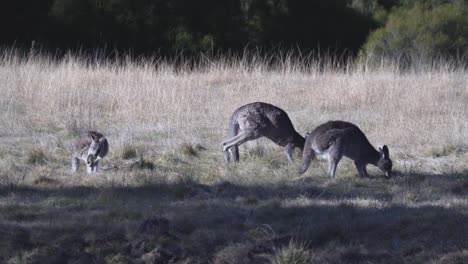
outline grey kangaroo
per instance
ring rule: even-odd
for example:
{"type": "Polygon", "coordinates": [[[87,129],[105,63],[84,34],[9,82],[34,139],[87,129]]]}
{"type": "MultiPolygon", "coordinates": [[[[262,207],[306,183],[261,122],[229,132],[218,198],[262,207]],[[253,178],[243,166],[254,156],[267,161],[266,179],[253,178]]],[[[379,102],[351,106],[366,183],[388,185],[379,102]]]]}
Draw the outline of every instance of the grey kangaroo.
{"type": "Polygon", "coordinates": [[[265,137],[271,140],[279,146],[285,147],[285,153],[289,161],[293,163],[293,157],[292,152],[296,147],[302,150],[304,146],[305,140],[300,134],[296,132],[292,123],[285,111],[273,105],[261,102],[256,102],[242,106],[235,110],[230,120],[230,127],[229,134],[230,138],[222,143],[223,147],[225,161],[228,162],[232,160],[239,162],[239,154],[238,147],[242,144],[248,141],[257,139],[261,137],[265,137]]]}
{"type": "Polygon", "coordinates": [[[94,131],[90,131],[80,136],[73,144],[72,151],[72,172],[74,173],[78,170],[79,166],[79,159],[85,161],[87,168],[87,172],[88,174],[97,172],[98,168],[99,160],[103,158],[108,152],[108,142],[106,138],[100,133],[94,131]]]}
{"type": "Polygon", "coordinates": [[[308,168],[312,160],[318,155],[325,157],[328,161],[328,175],[334,179],[337,166],[342,157],[345,156],[353,160],[358,172],[361,177],[368,177],[366,169],[367,164],[375,165],[383,171],[386,177],[391,177],[392,165],[392,161],[390,160],[388,147],[385,145],[377,151],[370,143],[362,131],[355,125],[351,123],[343,121],[329,121],[320,125],[311,132],[306,134],[306,141],[303,153],[303,162],[298,172],[299,175],[303,174],[308,168]]]}

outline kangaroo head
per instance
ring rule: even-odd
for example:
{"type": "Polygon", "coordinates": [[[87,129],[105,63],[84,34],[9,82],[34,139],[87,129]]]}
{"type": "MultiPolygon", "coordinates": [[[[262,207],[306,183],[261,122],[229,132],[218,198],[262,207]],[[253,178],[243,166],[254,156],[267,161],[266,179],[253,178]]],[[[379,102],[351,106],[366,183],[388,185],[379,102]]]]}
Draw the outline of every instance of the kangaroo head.
{"type": "Polygon", "coordinates": [[[99,134],[94,132],[90,132],[89,134],[91,141],[88,152],[88,155],[92,155],[97,156],[99,153],[99,151],[101,144],[105,138],[101,135],[99,134]]]}
{"type": "Polygon", "coordinates": [[[378,161],[377,165],[384,173],[386,177],[391,177],[392,169],[392,162],[389,156],[389,150],[387,146],[385,145],[381,148],[379,148],[379,151],[380,157],[378,161]]]}

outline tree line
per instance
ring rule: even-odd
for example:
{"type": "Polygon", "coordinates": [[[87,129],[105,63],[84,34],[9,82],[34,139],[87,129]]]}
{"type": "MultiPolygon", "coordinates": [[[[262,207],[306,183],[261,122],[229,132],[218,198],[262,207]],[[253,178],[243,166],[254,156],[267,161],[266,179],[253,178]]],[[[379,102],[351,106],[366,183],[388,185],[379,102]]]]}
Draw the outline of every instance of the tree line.
{"type": "Polygon", "coordinates": [[[272,50],[294,50],[304,53],[315,51],[331,53],[356,55],[369,53],[390,56],[411,56],[416,53],[431,56],[441,54],[458,55],[466,52],[468,36],[468,17],[466,0],[338,0],[317,1],[295,0],[91,0],[5,0],[0,6],[0,45],[28,48],[32,43],[50,51],[107,49],[121,51],[130,51],[135,54],[175,54],[181,51],[188,55],[201,52],[234,53],[245,49],[272,50]]]}

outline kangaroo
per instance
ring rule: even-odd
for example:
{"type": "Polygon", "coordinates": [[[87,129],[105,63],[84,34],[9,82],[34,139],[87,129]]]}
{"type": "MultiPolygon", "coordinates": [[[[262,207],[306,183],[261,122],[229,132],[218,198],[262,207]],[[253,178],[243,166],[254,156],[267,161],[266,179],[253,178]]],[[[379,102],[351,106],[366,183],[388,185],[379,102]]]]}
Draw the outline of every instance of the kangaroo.
{"type": "Polygon", "coordinates": [[[81,135],[73,144],[72,151],[72,172],[74,173],[78,170],[79,166],[79,161],[80,159],[86,162],[87,170],[88,174],[97,172],[98,168],[99,160],[103,158],[108,152],[108,142],[106,138],[100,133],[94,131],[90,131],[85,134],[81,135]]]}
{"type": "Polygon", "coordinates": [[[303,153],[303,162],[298,172],[299,175],[303,174],[308,168],[312,160],[318,155],[325,157],[328,161],[328,175],[334,179],[337,166],[342,157],[345,156],[353,160],[358,172],[361,177],[368,177],[366,169],[367,164],[375,165],[383,171],[386,177],[391,177],[392,166],[392,162],[389,156],[389,148],[385,145],[377,151],[370,143],[362,131],[355,125],[351,123],[342,121],[329,121],[314,129],[312,132],[306,134],[306,141],[303,153]]]}
{"type": "Polygon", "coordinates": [[[293,163],[293,157],[292,153],[295,147],[303,149],[305,140],[300,134],[296,132],[292,123],[285,111],[273,105],[261,102],[255,102],[240,107],[234,112],[230,120],[230,129],[229,136],[232,137],[222,143],[223,147],[225,161],[230,163],[230,160],[239,161],[239,154],[238,147],[242,144],[248,141],[257,139],[261,137],[265,137],[271,140],[279,146],[285,147],[285,153],[289,161],[293,163]]]}

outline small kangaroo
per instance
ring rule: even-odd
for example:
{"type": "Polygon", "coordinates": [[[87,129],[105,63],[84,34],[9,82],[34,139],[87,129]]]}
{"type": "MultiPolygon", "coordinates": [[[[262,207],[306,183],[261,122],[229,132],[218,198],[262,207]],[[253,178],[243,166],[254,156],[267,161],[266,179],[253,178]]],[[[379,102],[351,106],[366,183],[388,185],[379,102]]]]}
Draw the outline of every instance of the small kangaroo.
{"type": "Polygon", "coordinates": [[[351,123],[343,121],[328,121],[314,129],[312,132],[306,134],[306,141],[303,153],[303,162],[298,172],[299,175],[303,174],[308,168],[312,160],[318,155],[325,157],[328,161],[328,175],[334,179],[337,166],[342,157],[345,156],[353,160],[360,176],[363,177],[368,177],[366,169],[366,164],[372,164],[380,168],[384,173],[386,177],[391,177],[392,165],[392,161],[390,160],[388,147],[385,145],[377,151],[370,143],[362,131],[355,125],[351,123]]]}
{"type": "Polygon", "coordinates": [[[302,150],[304,146],[305,140],[300,134],[296,132],[292,123],[285,111],[273,105],[261,102],[255,102],[240,107],[234,112],[230,120],[230,129],[229,136],[232,137],[222,143],[223,147],[225,161],[230,163],[230,160],[239,161],[239,154],[238,147],[242,144],[248,141],[257,139],[261,137],[265,137],[271,140],[278,145],[285,147],[285,153],[289,161],[293,163],[293,157],[292,152],[296,147],[302,150]]]}
{"type": "Polygon", "coordinates": [[[79,166],[79,161],[80,159],[86,162],[87,170],[88,174],[97,172],[99,160],[103,158],[108,152],[108,142],[106,138],[100,133],[94,131],[90,131],[85,134],[81,135],[73,144],[72,151],[72,172],[74,173],[78,170],[79,166]]]}

